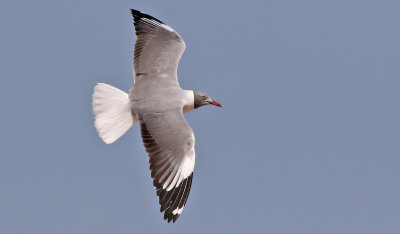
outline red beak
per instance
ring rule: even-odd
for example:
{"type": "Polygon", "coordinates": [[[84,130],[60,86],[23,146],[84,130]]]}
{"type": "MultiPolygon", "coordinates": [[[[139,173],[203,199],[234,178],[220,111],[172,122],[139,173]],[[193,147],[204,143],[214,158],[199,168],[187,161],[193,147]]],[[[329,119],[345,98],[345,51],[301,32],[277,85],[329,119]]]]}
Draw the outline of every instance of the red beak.
{"type": "Polygon", "coordinates": [[[215,101],[211,101],[208,103],[216,106],[221,107],[223,106],[219,103],[215,101]]]}

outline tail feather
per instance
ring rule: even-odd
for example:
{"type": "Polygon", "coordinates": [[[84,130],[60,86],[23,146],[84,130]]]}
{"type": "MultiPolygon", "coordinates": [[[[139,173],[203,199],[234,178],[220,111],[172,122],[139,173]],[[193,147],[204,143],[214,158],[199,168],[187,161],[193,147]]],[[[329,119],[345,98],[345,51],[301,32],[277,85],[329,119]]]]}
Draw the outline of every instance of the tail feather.
{"type": "Polygon", "coordinates": [[[125,132],[129,130],[132,125],[137,121],[136,116],[132,115],[130,108],[130,103],[128,94],[110,85],[102,83],[98,83],[94,89],[92,106],[95,117],[95,126],[101,138],[105,143],[110,144],[114,142],[122,136],[125,132]]]}

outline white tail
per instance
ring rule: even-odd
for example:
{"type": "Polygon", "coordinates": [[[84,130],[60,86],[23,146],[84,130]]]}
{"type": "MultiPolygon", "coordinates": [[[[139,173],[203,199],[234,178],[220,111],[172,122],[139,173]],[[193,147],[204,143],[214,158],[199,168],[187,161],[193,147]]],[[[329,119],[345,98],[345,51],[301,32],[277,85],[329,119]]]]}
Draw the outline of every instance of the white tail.
{"type": "Polygon", "coordinates": [[[101,138],[105,143],[110,144],[114,142],[124,134],[137,121],[136,116],[133,116],[130,109],[130,103],[128,94],[110,85],[102,83],[99,83],[95,86],[92,101],[93,112],[95,116],[95,126],[101,138]]]}

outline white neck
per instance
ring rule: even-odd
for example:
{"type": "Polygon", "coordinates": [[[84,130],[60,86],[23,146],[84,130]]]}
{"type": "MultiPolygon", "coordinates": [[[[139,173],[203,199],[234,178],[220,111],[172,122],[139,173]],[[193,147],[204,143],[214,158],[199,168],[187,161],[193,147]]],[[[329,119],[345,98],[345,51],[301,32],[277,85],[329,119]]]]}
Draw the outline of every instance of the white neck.
{"type": "Polygon", "coordinates": [[[186,113],[194,109],[194,94],[193,90],[184,90],[183,101],[184,106],[183,107],[183,113],[186,113]]]}

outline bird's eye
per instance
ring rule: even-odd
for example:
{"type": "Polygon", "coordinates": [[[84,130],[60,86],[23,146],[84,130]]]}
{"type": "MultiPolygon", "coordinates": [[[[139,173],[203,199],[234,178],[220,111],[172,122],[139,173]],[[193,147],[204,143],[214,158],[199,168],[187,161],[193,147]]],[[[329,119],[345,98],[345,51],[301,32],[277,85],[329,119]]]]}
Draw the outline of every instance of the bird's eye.
{"type": "Polygon", "coordinates": [[[207,98],[203,95],[202,94],[201,99],[205,100],[203,99],[205,99],[207,98]]]}

